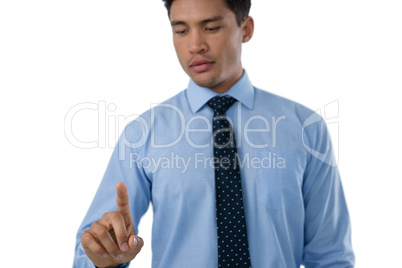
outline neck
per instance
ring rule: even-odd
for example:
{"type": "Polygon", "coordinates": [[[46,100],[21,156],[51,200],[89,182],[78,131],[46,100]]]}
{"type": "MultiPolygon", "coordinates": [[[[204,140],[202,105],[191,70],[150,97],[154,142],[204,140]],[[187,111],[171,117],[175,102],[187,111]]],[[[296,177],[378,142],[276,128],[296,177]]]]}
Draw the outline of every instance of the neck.
{"type": "Polygon", "coordinates": [[[210,88],[212,90],[219,94],[221,94],[227,92],[232,86],[238,82],[242,76],[243,74],[243,70],[241,67],[236,73],[227,79],[226,79],[220,83],[210,88]]]}

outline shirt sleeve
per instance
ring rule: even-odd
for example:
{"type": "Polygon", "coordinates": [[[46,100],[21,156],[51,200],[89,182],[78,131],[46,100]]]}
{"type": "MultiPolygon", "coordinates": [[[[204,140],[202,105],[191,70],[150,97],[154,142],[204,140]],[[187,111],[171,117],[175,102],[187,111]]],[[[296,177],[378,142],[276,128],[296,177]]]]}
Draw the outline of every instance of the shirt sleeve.
{"type": "Polygon", "coordinates": [[[351,243],[351,228],[350,219],[342,186],[339,172],[334,155],[333,149],[327,128],[325,122],[318,114],[314,114],[310,125],[305,127],[303,131],[305,138],[303,141],[305,148],[309,151],[310,155],[304,176],[303,190],[305,210],[304,243],[304,247],[302,264],[307,268],[339,268],[354,267],[355,259],[351,243]]]}
{"type": "MultiPolygon", "coordinates": [[[[144,147],[140,144],[143,139],[141,132],[138,128],[138,124],[130,123],[124,130],[114,150],[102,180],[94,198],[82,223],[77,233],[75,252],[73,267],[78,268],[84,267],[95,268],[94,264],[86,255],[80,241],[83,231],[89,228],[94,221],[99,221],[104,213],[117,210],[116,197],[116,185],[119,181],[123,181],[126,185],[129,194],[130,208],[133,218],[134,228],[139,235],[138,225],[141,218],[148,208],[151,198],[151,184],[140,165],[132,159],[136,159],[141,155],[140,150],[144,147]]],[[[119,267],[128,267],[127,263],[119,267]]]]}

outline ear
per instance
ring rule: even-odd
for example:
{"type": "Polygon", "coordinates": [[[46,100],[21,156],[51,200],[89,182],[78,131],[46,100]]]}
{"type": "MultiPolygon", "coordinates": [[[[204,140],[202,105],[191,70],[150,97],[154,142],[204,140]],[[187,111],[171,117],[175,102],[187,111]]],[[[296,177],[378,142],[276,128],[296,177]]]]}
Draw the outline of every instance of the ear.
{"type": "Polygon", "coordinates": [[[254,32],[254,21],[252,17],[250,16],[249,16],[245,18],[242,23],[242,35],[243,33],[242,42],[244,43],[248,42],[252,37],[254,32]]]}

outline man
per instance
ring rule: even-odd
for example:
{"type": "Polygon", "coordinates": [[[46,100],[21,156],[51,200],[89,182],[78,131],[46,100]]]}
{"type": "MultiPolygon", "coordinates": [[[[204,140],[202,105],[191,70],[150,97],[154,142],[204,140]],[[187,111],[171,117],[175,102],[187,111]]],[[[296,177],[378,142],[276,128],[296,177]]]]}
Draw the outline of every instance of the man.
{"type": "Polygon", "coordinates": [[[140,219],[152,201],[154,216],[152,239],[153,267],[159,268],[204,267],[301,267],[354,267],[354,257],[350,240],[350,222],[338,170],[334,164],[332,148],[325,125],[315,113],[299,104],[253,87],[241,63],[241,46],[253,36],[254,22],[249,15],[250,0],[175,0],[165,1],[172,27],[174,44],[179,61],[190,79],[188,88],[160,105],[146,112],[126,127],[118,142],[95,198],[78,232],[74,267],[125,267],[139,253],[144,242],[135,234],[140,219]]]}

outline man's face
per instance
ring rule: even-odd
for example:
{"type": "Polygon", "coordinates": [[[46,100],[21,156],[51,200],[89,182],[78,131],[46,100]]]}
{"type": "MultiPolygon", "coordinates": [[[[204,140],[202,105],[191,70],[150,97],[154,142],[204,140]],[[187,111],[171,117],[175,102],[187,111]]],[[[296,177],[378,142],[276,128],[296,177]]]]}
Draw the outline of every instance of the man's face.
{"type": "Polygon", "coordinates": [[[170,13],[170,17],[173,33],[173,39],[176,52],[181,65],[186,73],[191,77],[194,82],[200,86],[207,87],[219,93],[227,91],[242,75],[241,54],[241,46],[244,39],[244,33],[243,26],[239,27],[236,22],[235,14],[228,8],[223,0],[174,0],[171,6],[170,13]]]}

